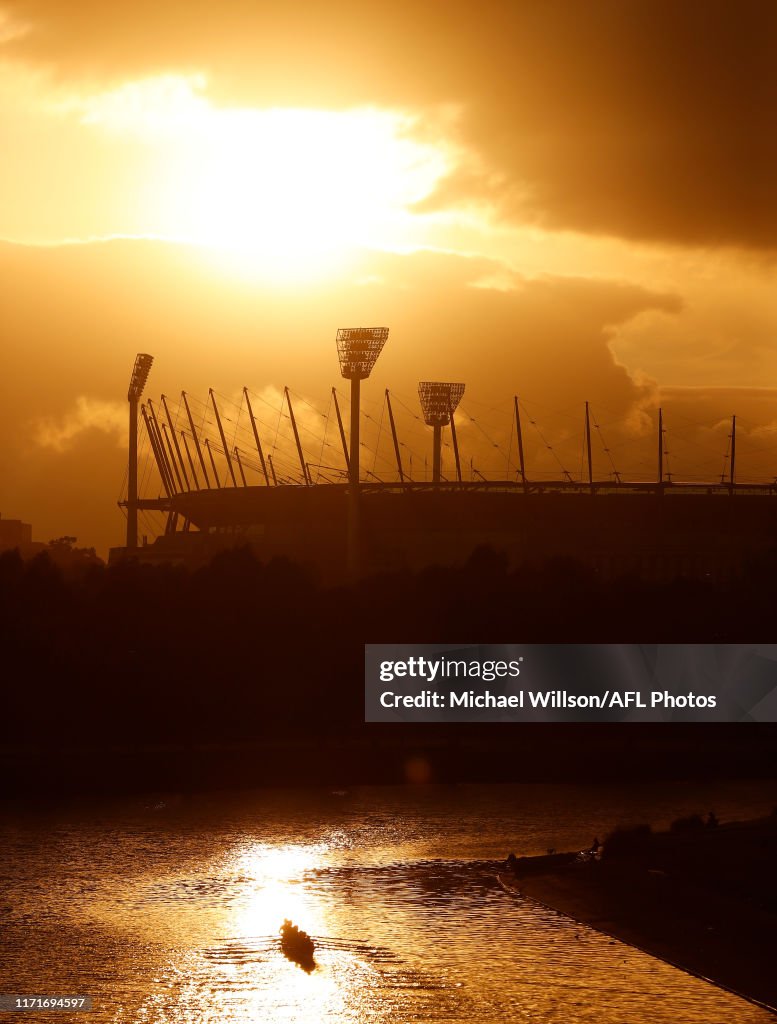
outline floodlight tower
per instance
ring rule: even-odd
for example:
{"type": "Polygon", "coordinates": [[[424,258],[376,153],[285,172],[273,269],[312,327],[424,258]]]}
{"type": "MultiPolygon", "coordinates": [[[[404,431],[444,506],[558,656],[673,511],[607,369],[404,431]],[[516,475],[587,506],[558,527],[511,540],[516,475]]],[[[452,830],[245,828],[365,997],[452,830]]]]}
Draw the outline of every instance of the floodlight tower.
{"type": "Polygon", "coordinates": [[[427,382],[419,382],[418,389],[420,402],[426,424],[433,427],[433,483],[439,483],[441,479],[441,437],[442,427],[452,422],[453,415],[464,393],[465,385],[461,383],[427,382]]]}
{"type": "Polygon", "coordinates": [[[137,524],[137,504],[138,500],[137,485],[137,433],[138,403],[146,384],[153,360],[153,356],[146,354],[138,354],[134,364],[128,391],[129,415],[129,440],[126,548],[136,550],[138,533],[137,524]]]}
{"type": "Polygon", "coordinates": [[[338,329],[336,341],[342,377],[351,381],[350,451],[348,460],[349,478],[348,547],[347,554],[349,571],[354,575],[358,574],[360,559],[360,501],[359,497],[360,475],[360,443],[359,438],[360,416],[360,381],[368,378],[388,337],[389,329],[384,327],[374,328],[359,328],[338,329]]]}

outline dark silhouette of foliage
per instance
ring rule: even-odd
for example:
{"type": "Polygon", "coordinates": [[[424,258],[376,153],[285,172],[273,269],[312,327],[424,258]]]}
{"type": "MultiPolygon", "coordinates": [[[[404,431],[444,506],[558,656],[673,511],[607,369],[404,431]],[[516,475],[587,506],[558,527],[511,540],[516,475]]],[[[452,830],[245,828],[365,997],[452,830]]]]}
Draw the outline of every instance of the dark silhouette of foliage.
{"type": "Polygon", "coordinates": [[[699,813],[674,820],[670,826],[670,831],[676,834],[700,832],[704,830],[705,826],[704,820],[699,813]]]}
{"type": "Polygon", "coordinates": [[[503,557],[484,548],[462,566],[383,572],[351,585],[327,583],[309,568],[281,559],[262,564],[250,549],[225,551],[199,570],[126,561],[107,567],[65,537],[59,546],[76,560],[59,560],[51,549],[24,562],[16,551],[0,554],[0,643],[4,683],[0,695],[4,751],[16,751],[3,778],[9,788],[249,784],[271,781],[403,780],[408,757],[423,756],[434,779],[496,780],[630,777],[760,775],[774,771],[773,747],[777,730],[769,725],[631,724],[628,729],[535,723],[498,728],[491,724],[365,725],[363,718],[364,642],[450,642],[452,638],[500,639],[527,642],[685,642],[692,637],[735,642],[769,634],[777,592],[777,576],[756,569],[726,583],[683,581],[661,584],[629,579],[606,582],[576,563],[561,562],[510,569],[503,557]]]}
{"type": "Polygon", "coordinates": [[[615,860],[630,859],[645,856],[649,850],[652,838],[652,827],[648,824],[641,824],[633,827],[616,829],[606,837],[602,855],[603,860],[615,860]]]}

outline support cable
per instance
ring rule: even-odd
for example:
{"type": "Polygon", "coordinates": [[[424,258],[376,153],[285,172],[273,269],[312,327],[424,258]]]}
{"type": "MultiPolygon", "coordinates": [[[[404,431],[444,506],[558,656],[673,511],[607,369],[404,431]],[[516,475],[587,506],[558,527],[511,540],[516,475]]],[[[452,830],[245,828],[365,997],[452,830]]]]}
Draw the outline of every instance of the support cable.
{"type": "Polygon", "coordinates": [[[589,406],[590,415],[593,425],[597,432],[604,452],[607,456],[612,468],[614,476],[617,482],[620,482],[620,474],[613,459],[611,450],[606,443],[599,423],[593,411],[589,406]]]}

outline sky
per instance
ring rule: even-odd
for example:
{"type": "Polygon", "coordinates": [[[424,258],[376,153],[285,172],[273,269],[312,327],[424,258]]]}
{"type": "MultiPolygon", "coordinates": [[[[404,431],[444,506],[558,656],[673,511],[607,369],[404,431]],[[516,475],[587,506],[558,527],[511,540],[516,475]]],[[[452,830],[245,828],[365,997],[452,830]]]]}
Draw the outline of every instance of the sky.
{"type": "MultiPolygon", "coordinates": [[[[201,404],[214,388],[238,444],[246,423],[232,403],[249,386],[280,463],[289,458],[288,422],[280,405],[283,386],[291,387],[305,434],[306,454],[322,474],[337,458],[329,389],[340,386],[334,342],[338,326],[386,325],[391,337],[365,390],[366,466],[378,476],[392,473],[382,394],[391,388],[406,457],[423,479],[430,441],[418,416],[417,381],[432,379],[467,383],[457,422],[467,472],[496,477],[516,474],[512,396],[522,399],[529,477],[580,476],[585,400],[593,411],[596,476],[653,479],[658,408],[663,408],[669,465],[675,479],[718,479],[727,472],[732,413],[737,415],[737,479],[769,481],[777,477],[777,133],[777,6],[770,2],[559,2],[403,3],[301,0],[297,3],[0,0],[0,242],[3,379],[0,515],[32,522],[37,540],[70,534],[103,552],[121,541],[124,521],[117,505],[126,466],[126,385],[136,351],[155,355],[148,395],[168,394],[177,416],[182,388],[201,404]]],[[[144,475],[145,494],[152,497],[159,481],[144,475]]]]}

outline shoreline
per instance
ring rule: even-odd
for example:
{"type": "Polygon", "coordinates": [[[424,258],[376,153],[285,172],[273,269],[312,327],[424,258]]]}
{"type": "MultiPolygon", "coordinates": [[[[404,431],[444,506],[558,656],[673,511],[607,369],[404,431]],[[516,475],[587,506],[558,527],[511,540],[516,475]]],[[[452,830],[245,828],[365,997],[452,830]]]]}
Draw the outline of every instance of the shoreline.
{"type": "Polygon", "coordinates": [[[503,889],[509,894],[521,899],[526,900],[554,913],[561,915],[578,924],[589,927],[596,931],[657,959],[689,975],[714,986],[777,1016],[777,1007],[769,1004],[754,996],[707,975],[656,950],[640,944],[634,937],[628,937],[626,929],[610,930],[597,923],[539,899],[516,887],[513,880],[503,873],[496,877],[503,889]]]}
{"type": "MultiPolygon", "coordinates": [[[[777,980],[769,966],[770,950],[777,948],[777,915],[763,903],[758,871],[747,874],[748,866],[735,864],[735,869],[742,868],[746,890],[737,894],[709,884],[713,879],[680,870],[670,872],[650,865],[651,859],[578,862],[573,854],[521,859],[512,871],[508,866],[496,877],[508,893],[531,901],[629,945],[746,1000],[777,1016],[777,980]]],[[[731,838],[747,847],[760,840],[761,832],[777,829],[769,820],[753,822],[721,827],[719,835],[702,835],[691,840],[698,848],[693,855],[704,855],[712,845],[731,845],[731,838]]],[[[663,834],[655,835],[656,862],[666,864],[674,845],[689,846],[688,838],[663,834]]],[[[687,867],[687,849],[681,849],[687,867]]]]}

